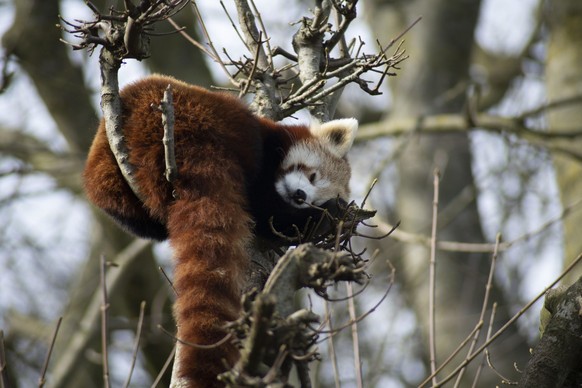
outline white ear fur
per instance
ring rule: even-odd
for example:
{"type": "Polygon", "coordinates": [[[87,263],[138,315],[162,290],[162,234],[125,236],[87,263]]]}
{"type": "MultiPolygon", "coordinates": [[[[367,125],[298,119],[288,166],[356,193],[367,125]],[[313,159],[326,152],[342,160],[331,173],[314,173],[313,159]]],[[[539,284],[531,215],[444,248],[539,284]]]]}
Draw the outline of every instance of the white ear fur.
{"type": "Polygon", "coordinates": [[[312,135],[324,141],[328,146],[329,144],[330,151],[339,157],[344,157],[352,146],[358,127],[358,121],[353,118],[344,118],[330,121],[322,124],[316,121],[312,122],[310,129],[312,135]]]}

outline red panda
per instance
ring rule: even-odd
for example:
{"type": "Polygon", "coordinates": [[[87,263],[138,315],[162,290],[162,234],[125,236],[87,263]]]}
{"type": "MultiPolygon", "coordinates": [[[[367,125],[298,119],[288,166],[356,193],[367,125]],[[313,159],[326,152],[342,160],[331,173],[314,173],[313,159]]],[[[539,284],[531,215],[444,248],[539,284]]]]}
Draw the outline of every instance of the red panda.
{"type": "MultiPolygon", "coordinates": [[[[285,232],[293,225],[301,225],[314,214],[313,206],[324,207],[333,202],[349,200],[350,167],[345,157],[352,144],[358,124],[355,119],[341,119],[322,124],[302,125],[286,125],[255,116],[239,99],[226,94],[214,92],[164,76],[154,75],[128,86],[121,91],[123,132],[142,200],[136,197],[122,176],[107,140],[103,120],[100,125],[89,153],[84,173],[84,185],[88,199],[111,216],[121,225],[138,236],[160,240],[169,238],[175,261],[174,286],[178,294],[174,309],[179,339],[201,345],[214,344],[225,336],[224,324],[238,317],[245,272],[250,261],[248,249],[253,238],[278,243],[273,229],[285,232]],[[164,177],[164,155],[161,113],[156,108],[168,84],[172,86],[175,121],[174,130],[177,177],[171,184],[164,177]]],[[[193,387],[219,386],[216,376],[237,360],[238,352],[232,344],[227,343],[208,350],[183,345],[175,376],[193,387]]]]}

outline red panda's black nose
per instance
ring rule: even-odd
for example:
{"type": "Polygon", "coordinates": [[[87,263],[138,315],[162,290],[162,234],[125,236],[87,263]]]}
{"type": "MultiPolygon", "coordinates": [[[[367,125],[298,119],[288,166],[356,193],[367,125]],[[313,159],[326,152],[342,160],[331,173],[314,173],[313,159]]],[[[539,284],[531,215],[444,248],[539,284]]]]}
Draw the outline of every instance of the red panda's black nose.
{"type": "Polygon", "coordinates": [[[301,204],[304,203],[307,197],[306,193],[302,190],[301,189],[297,189],[295,193],[293,194],[292,198],[297,204],[301,204]]]}

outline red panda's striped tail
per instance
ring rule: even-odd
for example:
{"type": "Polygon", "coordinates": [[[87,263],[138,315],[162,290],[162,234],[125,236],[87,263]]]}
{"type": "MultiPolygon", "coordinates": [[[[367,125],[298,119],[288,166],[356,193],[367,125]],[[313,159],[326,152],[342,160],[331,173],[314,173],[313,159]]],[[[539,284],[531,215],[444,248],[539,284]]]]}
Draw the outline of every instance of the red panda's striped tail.
{"type": "MultiPolygon", "coordinates": [[[[210,345],[218,342],[227,335],[223,327],[227,322],[236,320],[239,314],[242,289],[249,261],[247,245],[251,238],[251,219],[244,209],[244,200],[241,194],[242,190],[233,186],[232,189],[214,190],[207,196],[178,199],[170,208],[168,228],[175,259],[174,286],[178,294],[174,312],[178,328],[177,337],[181,340],[200,345],[210,345]]],[[[228,365],[232,366],[238,358],[238,349],[227,340],[226,343],[209,349],[181,344],[177,347],[173,379],[182,382],[178,387],[215,387],[224,386],[216,380],[217,375],[225,371],[228,365]]]]}

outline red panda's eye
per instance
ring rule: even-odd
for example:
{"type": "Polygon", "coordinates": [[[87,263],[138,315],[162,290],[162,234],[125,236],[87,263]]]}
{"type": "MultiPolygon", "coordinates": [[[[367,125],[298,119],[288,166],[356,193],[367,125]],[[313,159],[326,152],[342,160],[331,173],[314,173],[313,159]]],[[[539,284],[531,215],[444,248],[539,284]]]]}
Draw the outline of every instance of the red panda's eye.
{"type": "Polygon", "coordinates": [[[316,177],[316,173],[312,173],[309,177],[309,180],[312,185],[315,181],[316,177]]]}

